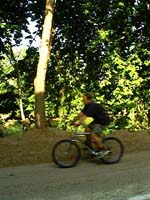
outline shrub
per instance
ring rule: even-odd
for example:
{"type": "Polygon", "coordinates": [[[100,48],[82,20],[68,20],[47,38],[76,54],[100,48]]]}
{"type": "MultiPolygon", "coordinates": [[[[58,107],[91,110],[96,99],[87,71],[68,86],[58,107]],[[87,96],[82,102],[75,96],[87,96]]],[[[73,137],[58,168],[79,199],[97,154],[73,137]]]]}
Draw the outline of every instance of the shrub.
{"type": "Polygon", "coordinates": [[[18,122],[14,120],[9,120],[9,121],[3,124],[3,126],[1,126],[0,133],[0,137],[10,136],[15,135],[21,135],[23,132],[23,125],[22,125],[18,122]]]}

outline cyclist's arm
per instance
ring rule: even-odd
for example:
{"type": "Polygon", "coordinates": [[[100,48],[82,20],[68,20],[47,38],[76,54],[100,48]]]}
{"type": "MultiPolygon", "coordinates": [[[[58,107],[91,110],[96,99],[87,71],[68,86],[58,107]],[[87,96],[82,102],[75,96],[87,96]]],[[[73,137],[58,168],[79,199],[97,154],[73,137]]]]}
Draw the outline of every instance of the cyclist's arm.
{"type": "Polygon", "coordinates": [[[82,122],[83,124],[84,120],[88,117],[82,112],[81,112],[77,115],[78,116],[74,118],[74,122],[75,121],[79,120],[81,124],[82,122]]]}

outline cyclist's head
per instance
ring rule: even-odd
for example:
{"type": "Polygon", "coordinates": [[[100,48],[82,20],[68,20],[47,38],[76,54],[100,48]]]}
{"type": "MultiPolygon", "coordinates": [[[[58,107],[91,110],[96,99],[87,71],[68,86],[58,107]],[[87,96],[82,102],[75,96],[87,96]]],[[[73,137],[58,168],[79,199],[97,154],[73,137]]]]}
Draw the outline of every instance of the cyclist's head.
{"type": "Polygon", "coordinates": [[[85,105],[89,104],[92,100],[92,96],[89,94],[84,94],[83,98],[83,102],[85,105]]]}

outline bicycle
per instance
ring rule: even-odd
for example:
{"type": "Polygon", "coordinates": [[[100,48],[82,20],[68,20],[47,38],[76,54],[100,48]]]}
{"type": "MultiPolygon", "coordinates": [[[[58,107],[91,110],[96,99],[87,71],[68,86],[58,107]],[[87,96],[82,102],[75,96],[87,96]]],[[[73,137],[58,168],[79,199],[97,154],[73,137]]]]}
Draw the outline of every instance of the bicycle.
{"type": "MultiPolygon", "coordinates": [[[[88,132],[80,132],[74,131],[73,134],[70,139],[67,139],[61,140],[55,144],[52,150],[52,159],[53,161],[58,167],[63,168],[68,168],[76,166],[79,161],[81,157],[81,149],[78,143],[77,144],[77,139],[83,146],[83,148],[82,149],[86,150],[90,155],[98,157],[99,153],[97,150],[96,146],[91,141],[91,144],[89,146],[85,141],[87,140],[83,140],[79,137],[84,136],[85,136],[92,133],[88,132]]],[[[105,146],[107,153],[104,157],[100,158],[99,159],[105,164],[113,164],[118,163],[121,159],[124,153],[124,146],[122,142],[117,138],[113,136],[101,136],[103,137],[103,141],[102,141],[105,146]]],[[[77,127],[80,125],[76,125],[74,124],[75,127],[77,127]]]]}

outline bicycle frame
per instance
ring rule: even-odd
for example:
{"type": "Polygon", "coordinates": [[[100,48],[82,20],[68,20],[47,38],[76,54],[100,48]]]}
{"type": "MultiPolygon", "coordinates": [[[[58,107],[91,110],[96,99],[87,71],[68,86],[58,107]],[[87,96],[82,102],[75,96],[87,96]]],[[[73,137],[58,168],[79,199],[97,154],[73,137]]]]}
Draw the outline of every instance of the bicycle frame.
{"type": "Polygon", "coordinates": [[[82,139],[81,141],[80,137],[84,137],[84,136],[92,134],[89,132],[78,132],[77,130],[77,126],[75,130],[72,134],[71,139],[73,141],[75,141],[77,139],[82,142],[82,139]]]}
{"type": "Polygon", "coordinates": [[[92,133],[90,132],[78,132],[77,129],[76,127],[76,129],[73,133],[72,138],[71,136],[71,141],[75,142],[76,141],[78,140],[81,144],[84,144],[84,145],[87,149],[89,152],[90,153],[94,155],[97,155],[98,153],[94,151],[94,150],[90,148],[86,145],[84,143],[82,139],[79,137],[86,137],[84,136],[89,135],[92,133]]]}

